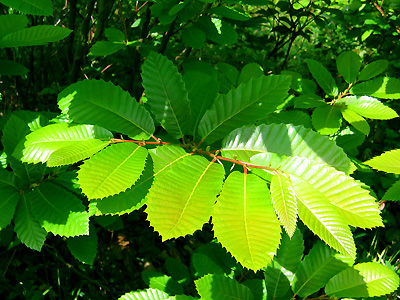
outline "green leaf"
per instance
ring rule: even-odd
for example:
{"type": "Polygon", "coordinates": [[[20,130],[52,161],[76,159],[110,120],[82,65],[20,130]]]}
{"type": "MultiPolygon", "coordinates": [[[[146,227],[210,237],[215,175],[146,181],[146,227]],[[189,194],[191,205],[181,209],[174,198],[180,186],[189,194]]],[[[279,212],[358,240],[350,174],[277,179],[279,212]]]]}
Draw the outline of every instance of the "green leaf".
{"type": "Polygon", "coordinates": [[[16,208],[19,200],[19,194],[16,189],[9,187],[2,187],[0,182],[1,197],[0,198],[0,230],[1,230],[11,223],[16,208]]]}
{"type": "Polygon", "coordinates": [[[93,124],[101,126],[110,130],[125,134],[135,139],[147,139],[153,134],[155,129],[153,121],[148,111],[126,92],[119,87],[110,82],[106,82],[102,80],[86,80],[72,84],[61,92],[58,97],[59,108],[64,114],[68,114],[69,118],[79,123],[93,124]]]}
{"type": "Polygon", "coordinates": [[[203,31],[206,35],[207,39],[208,39],[218,44],[223,45],[230,45],[234,44],[238,42],[238,35],[234,27],[229,23],[225,21],[218,18],[209,17],[204,15],[205,16],[200,17],[196,23],[195,22],[195,27],[203,31]]]}
{"type": "Polygon", "coordinates": [[[174,295],[183,294],[183,288],[177,281],[172,278],[171,277],[159,272],[155,271],[145,271],[141,273],[141,275],[145,283],[151,288],[159,290],[164,292],[170,295],[174,295]]]}
{"type": "Polygon", "coordinates": [[[317,242],[310,251],[301,263],[295,275],[294,284],[292,287],[294,294],[303,297],[307,297],[320,289],[335,275],[354,263],[353,260],[340,255],[321,242],[317,242]]]}
{"type": "Polygon", "coordinates": [[[202,299],[207,300],[232,300],[236,299],[247,300],[254,300],[253,295],[251,291],[248,287],[238,283],[236,280],[228,278],[222,275],[214,274],[209,274],[195,281],[195,284],[198,292],[202,299]]]}
{"type": "Polygon", "coordinates": [[[67,239],[66,241],[68,248],[74,257],[81,262],[87,264],[92,265],[96,257],[97,251],[97,241],[96,228],[90,223],[89,230],[89,235],[85,235],[72,237],[67,239]]]}
{"type": "Polygon", "coordinates": [[[382,198],[382,200],[386,200],[399,201],[400,199],[400,180],[398,180],[388,189],[382,198]]]}
{"type": "Polygon", "coordinates": [[[51,182],[44,182],[34,190],[26,194],[27,199],[31,208],[33,214],[42,227],[51,232],[58,235],[70,237],[80,235],[85,235],[89,234],[89,217],[81,200],[70,193],[51,182]]]}
{"type": "MultiPolygon", "coordinates": [[[[370,195],[368,190],[362,188],[361,184],[354,180],[353,178],[342,173],[329,166],[311,161],[308,158],[294,157],[283,159],[277,163],[271,164],[269,154],[259,154],[252,157],[251,163],[261,166],[269,166],[303,179],[305,181],[304,192],[309,188],[311,195],[315,192],[316,196],[324,199],[328,199],[335,207],[341,217],[337,220],[344,220],[351,226],[364,228],[371,228],[383,225],[376,199],[370,195]]],[[[300,181],[297,187],[302,188],[300,181]]],[[[321,211],[322,214],[329,213],[321,211]]],[[[315,203],[316,207],[319,203],[315,203]]]]}
{"type": "Polygon", "coordinates": [[[237,87],[237,83],[239,76],[239,71],[233,66],[229,64],[225,63],[217,63],[216,68],[217,66],[218,74],[217,72],[218,81],[220,88],[220,92],[224,94],[228,93],[231,89],[233,89],[237,87]]]}
{"type": "Polygon", "coordinates": [[[126,38],[124,33],[120,30],[115,28],[106,28],[105,30],[105,34],[106,38],[110,41],[117,42],[121,42],[125,41],[126,38]]]}
{"type": "Polygon", "coordinates": [[[297,108],[312,108],[316,107],[325,106],[327,103],[320,97],[314,94],[304,94],[306,95],[301,95],[297,97],[295,97],[294,102],[294,107],[297,108]]]}
{"type": "Polygon", "coordinates": [[[14,229],[16,233],[18,238],[28,247],[35,250],[40,251],[46,239],[47,233],[40,225],[38,221],[34,217],[32,213],[28,202],[25,195],[22,194],[19,201],[15,212],[14,223],[14,229]]]}
{"type": "Polygon", "coordinates": [[[289,178],[286,174],[282,173],[283,174],[278,173],[277,175],[273,176],[270,184],[271,198],[273,206],[278,217],[280,222],[283,226],[290,237],[292,236],[296,228],[297,222],[297,203],[295,194],[289,178]]]}
{"type": "Polygon", "coordinates": [[[283,123],[286,124],[301,125],[308,128],[311,128],[311,120],[310,116],[306,113],[302,111],[296,110],[293,110],[289,111],[282,111],[270,114],[264,119],[259,120],[257,123],[260,124],[265,124],[269,125],[275,123],[275,124],[279,124],[283,123]]]}
{"type": "Polygon", "coordinates": [[[364,134],[357,130],[348,126],[339,132],[335,140],[335,141],[337,145],[345,150],[353,149],[357,147],[362,144],[365,140],[366,136],[364,134]]]}
{"type": "Polygon", "coordinates": [[[232,7],[228,6],[217,6],[219,7],[215,7],[208,9],[207,13],[219,15],[233,20],[242,21],[246,21],[252,18],[251,17],[247,12],[246,12],[237,8],[232,7]]]}
{"type": "Polygon", "coordinates": [[[196,273],[193,275],[196,277],[201,277],[208,274],[224,274],[224,270],[223,269],[217,262],[213,260],[208,256],[204,254],[198,253],[193,253],[192,258],[192,265],[196,273]]]}
{"type": "Polygon", "coordinates": [[[364,67],[361,71],[358,77],[358,80],[361,81],[369,80],[385,71],[389,64],[389,61],[382,59],[383,60],[379,60],[372,62],[364,67]]]}
{"type": "Polygon", "coordinates": [[[343,118],[358,130],[367,136],[368,136],[370,131],[370,127],[367,121],[361,116],[357,113],[350,109],[346,108],[341,110],[341,111],[343,118]]]}
{"type": "Polygon", "coordinates": [[[298,177],[291,175],[290,177],[292,181],[294,190],[298,200],[298,211],[299,217],[307,227],[323,240],[330,246],[344,255],[355,258],[356,254],[356,249],[351,231],[346,222],[334,205],[330,203],[327,197],[306,181],[298,177]]]}
{"type": "Polygon", "coordinates": [[[23,151],[22,161],[32,163],[45,162],[51,159],[50,166],[57,166],[65,164],[70,164],[85,159],[103,148],[107,145],[113,136],[108,130],[97,126],[89,125],[84,125],[70,126],[64,122],[60,124],[54,124],[46,126],[32,132],[26,137],[25,148],[23,151]]]}
{"type": "Polygon", "coordinates": [[[188,156],[166,172],[156,176],[155,181],[148,194],[146,203],[147,207],[146,211],[148,215],[148,219],[155,230],[159,232],[163,240],[184,236],[192,233],[196,230],[201,229],[202,225],[208,221],[211,215],[216,198],[221,189],[224,176],[224,170],[222,166],[216,163],[211,162],[200,156],[188,156]]]}
{"type": "Polygon", "coordinates": [[[126,142],[112,145],[85,161],[78,172],[79,183],[84,194],[90,199],[102,198],[117,194],[131,187],[139,178],[143,171],[145,164],[147,155],[147,151],[144,147],[140,147],[133,143],[126,142]]]}
{"type": "Polygon", "coordinates": [[[315,132],[302,126],[297,126],[281,124],[270,124],[272,125],[249,126],[239,128],[230,133],[223,141],[222,146],[222,155],[229,158],[236,158],[240,160],[249,162],[251,156],[260,153],[271,152],[283,155],[305,157],[311,160],[324,163],[344,172],[350,173],[356,169],[342,149],[326,137],[322,136],[315,132]]]}
{"type": "Polygon", "coordinates": [[[278,105],[282,104],[287,94],[290,82],[289,77],[285,76],[272,76],[263,76],[251,79],[245,84],[241,84],[237,89],[231,90],[228,94],[219,96],[215,101],[211,108],[206,112],[199,125],[199,133],[203,140],[210,144],[222,138],[231,131],[239,126],[253,123],[257,120],[274,111],[278,105]]]}
{"type": "MultiPolygon", "coordinates": [[[[5,35],[13,32],[18,31],[24,28],[28,25],[28,20],[27,16],[23,15],[12,14],[8,14],[6,15],[1,15],[0,18],[0,39],[5,35]]],[[[11,1],[13,0],[8,0],[11,1]]]]}
{"type": "Polygon", "coordinates": [[[337,57],[336,62],[337,67],[339,74],[343,76],[343,77],[347,83],[353,83],[356,79],[360,69],[361,65],[361,59],[359,55],[352,51],[347,51],[343,52],[337,57]]]}
{"type": "Polygon", "coordinates": [[[389,173],[400,174],[400,149],[396,149],[394,150],[385,152],[379,156],[377,156],[363,163],[379,171],[383,171],[387,173],[389,173]]]}
{"type": "Polygon", "coordinates": [[[143,86],[152,112],[155,115],[156,119],[173,138],[180,138],[187,134],[192,135],[192,119],[190,111],[188,95],[182,77],[172,62],[162,55],[152,52],[147,58],[143,64],[142,69],[143,86]]]}
{"type": "Polygon", "coordinates": [[[14,61],[2,59],[0,59],[0,75],[19,76],[21,76],[26,74],[30,71],[26,67],[14,61]]]}
{"type": "Polygon", "coordinates": [[[340,106],[344,104],[346,108],[351,110],[364,117],[372,119],[378,119],[383,120],[392,119],[398,117],[398,114],[394,110],[380,102],[380,101],[374,98],[366,96],[360,96],[362,97],[354,96],[347,96],[335,102],[340,106]]]}
{"type": "Polygon", "coordinates": [[[30,46],[41,45],[45,45],[51,42],[54,42],[65,38],[73,31],[64,27],[60,27],[49,25],[38,25],[32,27],[13,32],[6,35],[0,40],[0,48],[15,47],[30,46]]]}
{"type": "Polygon", "coordinates": [[[130,292],[125,294],[119,298],[117,299],[120,300],[162,300],[169,299],[170,295],[162,291],[155,289],[150,288],[145,290],[141,291],[130,292]]]}
{"type": "Polygon", "coordinates": [[[200,49],[203,47],[206,40],[206,34],[200,29],[192,27],[188,28],[184,28],[181,32],[182,32],[182,38],[184,43],[189,47],[195,48],[196,49],[200,49]]]}
{"type": "Polygon", "coordinates": [[[42,16],[49,16],[53,14],[53,9],[52,7],[53,5],[51,0],[28,0],[30,1],[24,0],[1,0],[0,2],[7,6],[11,7],[23,13],[42,16]]]}
{"type": "Polygon", "coordinates": [[[238,84],[245,83],[246,83],[252,78],[257,78],[263,76],[264,74],[263,68],[258,64],[256,63],[248,63],[250,64],[246,64],[241,71],[238,80],[238,84]]]}
{"type": "Polygon", "coordinates": [[[98,56],[107,56],[115,53],[119,51],[120,50],[126,49],[126,45],[121,42],[117,43],[116,42],[104,41],[98,41],[90,48],[90,52],[89,55],[98,56]]]}
{"type": "Polygon", "coordinates": [[[395,78],[385,77],[379,77],[374,79],[357,84],[350,89],[350,92],[355,95],[366,95],[378,98],[391,99],[400,99],[400,80],[395,78]]]}
{"type": "Polygon", "coordinates": [[[332,297],[345,298],[359,298],[377,297],[394,292],[399,286],[399,276],[394,271],[387,267],[378,263],[370,262],[358,264],[341,272],[332,278],[325,287],[325,292],[332,297]]]}
{"type": "Polygon", "coordinates": [[[175,145],[163,145],[165,146],[160,146],[154,149],[148,150],[153,160],[154,166],[154,170],[155,176],[167,171],[171,168],[175,166],[175,164],[179,162],[184,158],[191,155],[191,153],[187,153],[183,148],[175,145]]]}
{"type": "Polygon", "coordinates": [[[246,286],[252,291],[254,298],[254,300],[267,300],[267,292],[266,281],[262,279],[246,279],[242,284],[246,286]]]}
{"type": "Polygon", "coordinates": [[[183,286],[188,286],[192,281],[188,268],[179,260],[175,258],[171,257],[166,258],[165,266],[169,275],[173,278],[179,283],[183,286]]]}
{"type": "Polygon", "coordinates": [[[0,169],[0,189],[7,188],[12,188],[16,189],[17,188],[15,180],[15,177],[13,173],[9,171],[2,169],[0,169]]]}
{"type": "Polygon", "coordinates": [[[153,164],[151,160],[148,160],[143,172],[143,173],[137,182],[129,189],[122,193],[105,198],[97,200],[97,215],[106,214],[116,215],[120,215],[131,212],[143,206],[145,202],[145,198],[153,182],[153,164]]]}
{"type": "Polygon", "coordinates": [[[213,212],[213,222],[215,235],[220,243],[245,267],[254,270],[258,270],[267,266],[275,254],[280,242],[280,225],[272,206],[268,189],[266,183],[255,175],[251,174],[246,175],[236,171],[229,175],[226,180],[213,212]]]}
{"type": "Polygon", "coordinates": [[[317,107],[314,111],[312,115],[312,123],[314,127],[320,134],[324,135],[328,135],[336,133],[340,129],[342,120],[341,116],[341,112],[339,108],[328,105],[324,105],[326,106],[317,107]]]}
{"type": "Polygon", "coordinates": [[[327,69],[319,62],[315,60],[311,59],[306,59],[307,66],[311,73],[314,78],[327,95],[335,97],[338,95],[338,88],[334,79],[327,69]]]}

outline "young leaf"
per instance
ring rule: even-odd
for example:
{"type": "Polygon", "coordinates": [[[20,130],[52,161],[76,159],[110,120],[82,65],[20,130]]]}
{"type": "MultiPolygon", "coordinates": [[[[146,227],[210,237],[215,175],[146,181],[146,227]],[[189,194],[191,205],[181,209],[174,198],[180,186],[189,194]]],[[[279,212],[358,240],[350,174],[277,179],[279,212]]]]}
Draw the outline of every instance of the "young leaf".
{"type": "Polygon", "coordinates": [[[136,139],[147,139],[153,134],[155,129],[153,121],[148,111],[126,92],[111,82],[106,82],[102,80],[85,80],[73,84],[64,89],[58,96],[58,103],[60,110],[70,118],[76,122],[86,124],[94,124],[129,136],[136,139]]]}
{"type": "Polygon", "coordinates": [[[289,178],[286,174],[282,173],[278,173],[277,175],[273,176],[270,184],[271,198],[275,211],[278,216],[280,222],[283,226],[291,238],[296,228],[297,218],[297,205],[296,196],[292,186],[289,178]]]}
{"type": "Polygon", "coordinates": [[[22,194],[19,201],[15,212],[14,223],[14,229],[16,233],[18,238],[28,247],[35,250],[40,251],[46,239],[47,233],[40,225],[38,221],[34,217],[29,206],[29,204],[24,194],[22,194]]]}
{"type": "Polygon", "coordinates": [[[290,83],[289,77],[285,76],[278,76],[273,75],[269,76],[262,76],[258,78],[252,78],[246,84],[242,84],[236,89],[232,90],[225,95],[219,95],[212,106],[205,114],[200,122],[198,131],[203,140],[210,144],[222,138],[231,131],[239,126],[254,123],[255,121],[264,117],[275,110],[278,105],[282,104],[287,95],[290,83]]]}
{"type": "Polygon", "coordinates": [[[352,173],[355,169],[355,167],[342,149],[326,137],[322,136],[315,132],[302,126],[297,126],[281,124],[270,124],[272,125],[247,126],[234,130],[223,140],[222,147],[222,155],[231,159],[235,157],[240,160],[249,162],[252,155],[269,152],[285,155],[304,157],[315,161],[324,163],[334,167],[339,170],[348,173],[352,173]]]}
{"type": "Polygon", "coordinates": [[[343,77],[347,83],[353,83],[356,79],[360,69],[361,65],[361,59],[359,55],[352,51],[347,51],[343,52],[337,57],[336,62],[337,67],[339,74],[343,76],[343,77]]]}
{"type": "Polygon", "coordinates": [[[346,222],[340,214],[336,207],[329,202],[326,197],[306,181],[293,175],[289,177],[292,181],[294,190],[298,199],[298,209],[299,217],[303,222],[308,227],[331,247],[335,249],[345,256],[355,258],[356,254],[356,249],[351,231],[346,222]]]}
{"type": "Polygon", "coordinates": [[[229,278],[222,275],[214,274],[209,274],[195,281],[195,284],[198,292],[202,299],[207,300],[214,300],[212,299],[225,300],[237,299],[246,300],[253,300],[253,294],[251,290],[247,287],[239,283],[234,279],[229,278]]]}
{"type": "Polygon", "coordinates": [[[310,251],[301,263],[295,275],[294,283],[292,289],[295,295],[299,295],[301,297],[307,297],[322,288],[334,275],[347,268],[355,262],[351,259],[340,255],[330,248],[321,242],[317,242],[310,251]]]}
{"type": "Polygon", "coordinates": [[[160,234],[163,240],[184,236],[192,233],[196,230],[201,229],[202,225],[208,221],[211,215],[216,198],[221,189],[224,176],[224,170],[221,165],[211,162],[200,156],[188,156],[175,166],[168,171],[157,177],[147,196],[147,210],[148,218],[151,224],[160,234]]]}
{"type": "Polygon", "coordinates": [[[400,180],[398,180],[388,189],[382,198],[382,200],[386,200],[399,201],[400,199],[400,180]]]}
{"type": "Polygon", "coordinates": [[[372,119],[378,119],[383,120],[392,119],[398,117],[398,114],[394,110],[380,102],[380,101],[374,98],[366,96],[350,96],[339,99],[336,103],[340,106],[345,103],[346,108],[351,110],[364,117],[372,119]]]}
{"type": "Polygon", "coordinates": [[[341,111],[343,118],[358,130],[367,136],[368,136],[370,131],[370,127],[367,121],[361,116],[357,113],[350,109],[346,108],[341,110],[341,111]]]}
{"type": "Polygon", "coordinates": [[[138,179],[142,173],[145,165],[147,155],[147,151],[144,147],[140,147],[133,143],[126,142],[112,145],[93,156],[83,164],[78,172],[79,183],[83,193],[90,199],[102,198],[117,194],[132,186],[138,179]]]}
{"type": "Polygon", "coordinates": [[[364,67],[361,71],[358,77],[358,80],[361,81],[369,80],[385,71],[389,63],[389,61],[385,60],[381,59],[383,60],[379,60],[372,62],[364,67]]]}
{"type": "Polygon", "coordinates": [[[89,235],[85,235],[72,237],[67,239],[66,241],[68,248],[74,257],[81,262],[87,264],[92,265],[96,257],[97,251],[97,238],[96,229],[91,222],[89,229],[89,235]]]}
{"type": "Polygon", "coordinates": [[[1,181],[0,184],[1,195],[0,200],[0,230],[1,230],[11,223],[16,208],[19,200],[19,194],[17,190],[13,188],[9,187],[5,187],[1,185],[1,181]]]}
{"type": "Polygon", "coordinates": [[[400,149],[396,149],[394,150],[385,152],[379,156],[377,156],[363,163],[379,171],[383,171],[389,173],[400,174],[400,149]]]}
{"type": "Polygon", "coordinates": [[[351,93],[355,95],[367,95],[372,97],[388,99],[400,99],[400,80],[395,78],[385,77],[377,77],[377,78],[357,84],[353,86],[350,90],[351,93]]]}
{"type": "Polygon", "coordinates": [[[328,135],[336,133],[340,129],[342,121],[340,109],[336,107],[328,105],[318,107],[313,111],[312,116],[312,123],[314,127],[320,134],[324,135],[328,135]]]}
{"type": "Polygon", "coordinates": [[[334,79],[327,69],[319,62],[315,60],[311,59],[306,59],[307,66],[315,80],[317,81],[319,85],[324,91],[327,95],[335,97],[338,95],[338,88],[334,79]]]}
{"type": "Polygon", "coordinates": [[[46,162],[50,159],[52,160],[51,165],[56,165],[64,162],[67,164],[76,162],[85,159],[106,146],[112,137],[112,133],[101,127],[90,125],[79,125],[70,127],[65,123],[46,126],[34,131],[26,137],[25,148],[23,151],[22,161],[30,163],[46,162]],[[57,153],[51,159],[51,155],[58,150],[62,151],[57,153]]]}
{"type": "Polygon", "coordinates": [[[152,112],[167,132],[174,138],[180,138],[187,134],[192,135],[192,130],[193,126],[189,103],[188,95],[183,80],[176,67],[172,62],[162,55],[152,52],[147,58],[143,64],[142,69],[143,86],[152,112]]]}
{"type": "Polygon", "coordinates": [[[70,237],[80,235],[87,235],[89,232],[89,217],[80,199],[79,199],[72,194],[50,182],[44,182],[34,190],[26,194],[27,199],[31,208],[33,214],[42,227],[51,232],[58,235],[70,237]]]}
{"type": "Polygon", "coordinates": [[[165,300],[170,298],[170,295],[162,291],[155,289],[150,288],[145,290],[132,292],[127,293],[117,299],[119,300],[165,300]]]}
{"type": "Polygon", "coordinates": [[[340,298],[362,298],[377,297],[394,292],[399,286],[399,276],[394,271],[387,267],[378,263],[370,262],[358,264],[341,272],[332,278],[327,284],[324,291],[331,297],[340,298]]]}
{"type": "Polygon", "coordinates": [[[236,171],[229,175],[225,182],[220,196],[214,209],[213,216],[214,232],[218,240],[243,266],[253,270],[258,270],[266,266],[272,259],[275,254],[280,242],[280,226],[272,206],[268,189],[266,183],[255,175],[251,174],[246,175],[236,171]]]}

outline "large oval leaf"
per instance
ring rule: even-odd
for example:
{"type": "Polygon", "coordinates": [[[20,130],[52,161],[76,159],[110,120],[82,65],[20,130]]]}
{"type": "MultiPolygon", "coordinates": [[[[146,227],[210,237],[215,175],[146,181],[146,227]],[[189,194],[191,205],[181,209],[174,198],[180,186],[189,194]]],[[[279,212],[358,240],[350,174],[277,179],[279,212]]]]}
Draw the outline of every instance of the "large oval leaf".
{"type": "Polygon", "coordinates": [[[339,74],[343,76],[343,77],[347,83],[353,83],[356,79],[361,66],[361,58],[359,55],[352,51],[346,51],[344,52],[343,52],[337,57],[336,62],[337,67],[339,74]]]}
{"type": "Polygon", "coordinates": [[[274,76],[262,76],[258,78],[252,78],[246,83],[240,85],[237,89],[233,89],[225,95],[220,95],[211,107],[205,114],[200,122],[198,131],[202,139],[210,144],[224,137],[231,131],[239,126],[254,123],[256,120],[264,118],[267,114],[273,112],[286,98],[290,83],[290,77],[284,76],[274,76]]]}
{"type": "Polygon", "coordinates": [[[146,211],[151,224],[160,234],[164,240],[181,236],[192,233],[196,230],[201,229],[202,225],[208,221],[211,215],[216,198],[221,189],[224,176],[224,170],[222,166],[216,163],[211,162],[200,156],[188,156],[183,159],[168,171],[156,176],[155,181],[148,194],[146,203],[147,207],[146,211]]]}
{"type": "Polygon", "coordinates": [[[95,124],[114,131],[125,134],[136,139],[147,139],[153,134],[155,129],[153,121],[148,111],[141,105],[127,92],[110,82],[106,82],[102,80],[85,80],[72,84],[61,92],[58,97],[58,103],[59,107],[63,113],[68,115],[75,122],[87,124],[95,124]]]}
{"type": "Polygon", "coordinates": [[[309,129],[299,126],[295,126],[287,124],[270,124],[272,125],[247,126],[234,130],[223,140],[222,149],[222,153],[225,157],[232,158],[236,157],[236,159],[249,162],[251,156],[260,153],[271,152],[284,155],[293,156],[305,157],[312,160],[330,165],[343,172],[350,173],[355,170],[355,167],[341,148],[337,146],[334,142],[309,129]]]}
{"type": "Polygon", "coordinates": [[[334,79],[327,69],[319,62],[315,60],[311,59],[306,59],[306,62],[309,69],[312,75],[319,85],[324,91],[327,95],[335,97],[338,95],[338,88],[334,79]]]}
{"type": "Polygon", "coordinates": [[[141,175],[143,171],[147,155],[147,150],[132,143],[127,142],[112,145],[93,156],[83,164],[78,172],[79,183],[83,193],[90,199],[102,198],[117,194],[125,190],[133,185],[141,175]]]}
{"type": "Polygon", "coordinates": [[[381,296],[395,291],[399,286],[399,276],[394,271],[387,267],[377,263],[369,262],[367,263],[361,263],[354,266],[343,271],[332,278],[325,287],[325,291],[329,296],[337,298],[354,298],[362,297],[364,298],[381,296]]]}
{"type": "Polygon", "coordinates": [[[266,183],[253,174],[246,175],[236,171],[230,174],[225,182],[220,196],[214,209],[213,216],[214,231],[217,238],[221,243],[243,266],[253,270],[258,270],[267,266],[274,256],[279,245],[281,232],[280,225],[272,206],[268,189],[266,183]]]}

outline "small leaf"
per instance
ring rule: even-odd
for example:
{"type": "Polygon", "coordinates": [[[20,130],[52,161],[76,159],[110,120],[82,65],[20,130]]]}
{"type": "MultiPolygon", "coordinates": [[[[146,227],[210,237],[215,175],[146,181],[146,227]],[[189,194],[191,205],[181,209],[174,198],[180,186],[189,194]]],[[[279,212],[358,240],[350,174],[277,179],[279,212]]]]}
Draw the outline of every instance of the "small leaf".
{"type": "Polygon", "coordinates": [[[224,176],[224,170],[222,166],[213,162],[207,161],[204,157],[198,156],[188,156],[167,172],[157,175],[154,183],[149,192],[147,199],[147,210],[148,218],[151,224],[160,234],[163,240],[191,234],[196,230],[201,229],[202,225],[208,221],[211,215],[216,198],[221,189],[224,176]]]}
{"type": "Polygon", "coordinates": [[[356,79],[360,69],[361,65],[361,59],[359,55],[352,51],[347,51],[343,52],[337,57],[336,62],[337,67],[339,74],[343,76],[343,77],[347,83],[353,83],[356,79]]]}
{"type": "Polygon", "coordinates": [[[147,98],[153,114],[155,115],[156,119],[173,138],[180,138],[187,134],[192,135],[192,119],[190,111],[188,95],[182,78],[175,65],[163,55],[152,52],[145,61],[142,67],[142,72],[143,84],[147,98]]]}
{"type": "Polygon", "coordinates": [[[357,113],[350,109],[345,108],[341,110],[343,118],[358,130],[367,136],[368,136],[370,131],[370,127],[367,121],[361,116],[357,113]]]}
{"type": "Polygon", "coordinates": [[[400,149],[395,149],[397,150],[388,151],[365,162],[363,163],[379,171],[383,171],[389,173],[400,174],[400,149]]]}
{"type": "Polygon", "coordinates": [[[347,96],[335,102],[340,106],[345,104],[347,109],[349,109],[366,118],[383,120],[392,119],[398,117],[398,114],[394,110],[380,102],[380,101],[374,98],[366,96],[347,96]]]}
{"type": "Polygon", "coordinates": [[[18,238],[28,247],[35,250],[40,251],[46,239],[47,233],[40,225],[38,221],[34,217],[29,206],[29,204],[24,194],[20,198],[15,212],[14,223],[14,229],[16,233],[18,238]]]}
{"type": "Polygon", "coordinates": [[[385,60],[381,59],[383,60],[379,60],[372,62],[364,67],[361,71],[358,77],[358,80],[361,81],[369,80],[385,71],[389,64],[389,61],[385,60]]]}
{"type": "Polygon", "coordinates": [[[309,69],[312,75],[319,85],[324,91],[327,95],[335,97],[337,96],[339,91],[338,88],[334,79],[327,69],[319,62],[315,60],[311,59],[306,59],[306,62],[309,69]]]}
{"type": "Polygon", "coordinates": [[[31,208],[33,214],[43,228],[57,235],[70,237],[80,235],[87,235],[89,232],[89,217],[81,200],[74,196],[70,193],[56,185],[50,182],[44,182],[34,190],[26,194],[27,199],[31,208]]]}
{"type": "Polygon", "coordinates": [[[340,255],[321,242],[317,242],[310,251],[301,263],[295,275],[294,283],[292,287],[294,294],[303,297],[307,297],[320,289],[335,275],[355,262],[351,259],[340,255]]]}
{"type": "Polygon", "coordinates": [[[228,176],[222,190],[214,209],[213,216],[214,232],[218,240],[243,266],[253,270],[258,270],[267,266],[275,254],[280,242],[280,226],[272,206],[268,189],[264,181],[252,174],[245,175],[236,171],[228,176]]]}
{"type": "Polygon", "coordinates": [[[79,183],[84,194],[90,199],[102,198],[117,194],[131,187],[138,179],[142,173],[145,165],[147,155],[147,151],[144,147],[140,147],[132,143],[126,143],[113,144],[85,161],[78,172],[79,183]]]}
{"type": "Polygon", "coordinates": [[[107,56],[115,53],[126,48],[126,46],[122,43],[117,43],[109,41],[98,41],[90,48],[90,52],[89,55],[98,56],[107,56]]]}
{"type": "Polygon", "coordinates": [[[209,274],[195,281],[195,284],[198,292],[202,299],[207,300],[230,300],[234,299],[249,300],[253,300],[253,294],[251,290],[247,287],[243,285],[238,283],[235,279],[231,279],[226,277],[222,275],[214,274],[209,274]]]}
{"type": "Polygon", "coordinates": [[[155,289],[150,288],[145,290],[132,292],[127,293],[117,299],[119,300],[165,300],[170,298],[170,295],[162,291],[155,289]]]}
{"type": "Polygon", "coordinates": [[[291,238],[296,228],[297,222],[297,205],[296,196],[289,178],[285,173],[279,174],[273,176],[270,184],[271,198],[275,211],[278,216],[280,222],[283,226],[291,238]]]}
{"type": "Polygon", "coordinates": [[[312,123],[314,127],[320,134],[324,135],[328,135],[336,133],[340,129],[342,120],[341,115],[341,110],[336,107],[328,105],[324,105],[326,106],[317,107],[314,111],[312,115],[312,123]]]}
{"type": "Polygon", "coordinates": [[[358,264],[341,272],[332,278],[325,287],[325,291],[329,296],[337,298],[361,298],[377,297],[394,292],[399,286],[399,276],[394,271],[387,267],[378,263],[370,262],[358,264]]]}

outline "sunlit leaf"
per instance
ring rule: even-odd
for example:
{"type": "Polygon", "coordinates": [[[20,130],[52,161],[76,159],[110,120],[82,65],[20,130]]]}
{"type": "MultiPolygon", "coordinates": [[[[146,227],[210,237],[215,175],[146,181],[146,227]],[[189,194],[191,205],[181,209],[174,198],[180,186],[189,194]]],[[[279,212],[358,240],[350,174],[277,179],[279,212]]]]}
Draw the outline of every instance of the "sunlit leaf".
{"type": "Polygon", "coordinates": [[[386,77],[378,77],[355,85],[351,88],[350,92],[355,95],[366,95],[378,98],[391,99],[400,99],[400,80],[396,78],[386,77]]]}
{"type": "Polygon", "coordinates": [[[389,173],[400,174],[400,149],[395,149],[397,150],[388,151],[365,162],[363,163],[377,170],[382,171],[389,173]]]}
{"type": "Polygon", "coordinates": [[[368,136],[370,131],[370,127],[367,121],[361,116],[357,113],[350,109],[345,109],[341,110],[343,118],[358,130],[367,136],[367,134],[368,136]]]}
{"type": "Polygon", "coordinates": [[[169,299],[170,295],[162,291],[155,289],[150,288],[145,290],[132,292],[127,293],[117,299],[119,300],[162,300],[169,299]]]}

